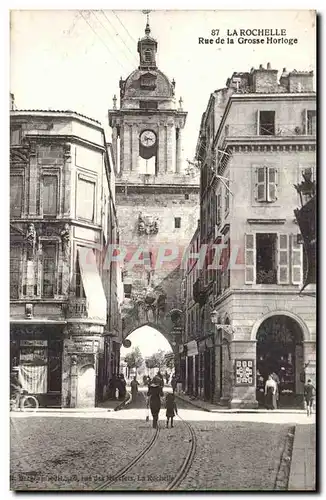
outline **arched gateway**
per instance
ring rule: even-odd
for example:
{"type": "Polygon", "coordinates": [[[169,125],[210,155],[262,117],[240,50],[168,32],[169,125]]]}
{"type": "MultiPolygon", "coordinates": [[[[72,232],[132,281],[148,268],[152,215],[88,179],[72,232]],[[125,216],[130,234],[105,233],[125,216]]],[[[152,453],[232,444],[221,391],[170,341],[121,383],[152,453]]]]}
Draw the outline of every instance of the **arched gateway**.
{"type": "Polygon", "coordinates": [[[257,400],[260,405],[264,405],[264,384],[269,374],[274,373],[278,376],[280,397],[279,402],[279,407],[300,407],[303,403],[303,391],[305,379],[304,367],[303,347],[304,335],[302,327],[296,319],[285,314],[273,314],[263,320],[258,329],[256,338],[257,340],[256,353],[257,365],[257,400]]]}

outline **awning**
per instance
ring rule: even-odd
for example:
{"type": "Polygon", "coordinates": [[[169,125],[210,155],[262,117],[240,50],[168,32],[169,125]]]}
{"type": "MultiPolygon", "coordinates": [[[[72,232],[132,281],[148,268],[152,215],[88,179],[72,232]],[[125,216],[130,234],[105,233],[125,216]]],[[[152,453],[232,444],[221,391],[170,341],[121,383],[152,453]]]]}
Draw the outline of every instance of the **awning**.
{"type": "Polygon", "coordinates": [[[196,355],[198,354],[198,350],[197,341],[191,341],[187,343],[187,355],[190,356],[196,355]]]}
{"type": "Polygon", "coordinates": [[[106,324],[107,316],[107,304],[105,295],[100,275],[99,274],[94,253],[91,248],[79,247],[78,249],[79,263],[82,281],[87,301],[87,308],[88,318],[106,324]]]}

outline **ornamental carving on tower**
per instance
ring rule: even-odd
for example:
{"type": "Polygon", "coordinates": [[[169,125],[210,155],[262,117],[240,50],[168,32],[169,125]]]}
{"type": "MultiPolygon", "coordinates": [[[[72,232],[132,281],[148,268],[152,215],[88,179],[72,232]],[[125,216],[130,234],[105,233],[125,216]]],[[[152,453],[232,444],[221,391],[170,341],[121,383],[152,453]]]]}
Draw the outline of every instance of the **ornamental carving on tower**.
{"type": "Polygon", "coordinates": [[[154,235],[158,233],[159,228],[158,223],[158,219],[157,217],[155,218],[151,216],[144,216],[140,211],[138,218],[138,234],[141,235],[154,235]]]}
{"type": "Polygon", "coordinates": [[[27,228],[26,236],[25,237],[27,249],[27,259],[29,260],[33,260],[34,255],[35,251],[36,239],[36,232],[35,227],[33,223],[30,223],[27,228]]]}

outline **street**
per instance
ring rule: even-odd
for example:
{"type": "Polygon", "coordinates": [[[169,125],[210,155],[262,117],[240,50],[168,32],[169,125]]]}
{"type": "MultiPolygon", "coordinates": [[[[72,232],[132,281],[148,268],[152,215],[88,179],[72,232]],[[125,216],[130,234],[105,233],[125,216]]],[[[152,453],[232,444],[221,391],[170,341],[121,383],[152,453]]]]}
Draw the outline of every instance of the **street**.
{"type": "MultiPolygon", "coordinates": [[[[71,413],[62,411],[55,412],[40,410],[36,413],[12,413],[11,424],[11,489],[18,490],[194,490],[202,489],[217,490],[286,490],[289,474],[289,461],[295,424],[314,424],[314,416],[310,420],[303,414],[235,414],[211,413],[196,409],[187,403],[177,400],[179,416],[175,418],[175,428],[165,429],[165,410],[161,408],[158,432],[152,428],[152,422],[147,422],[144,392],[143,387],[136,401],[132,403],[125,409],[117,412],[101,410],[71,413]]],[[[112,407],[117,403],[109,402],[108,406],[112,407]]]]}

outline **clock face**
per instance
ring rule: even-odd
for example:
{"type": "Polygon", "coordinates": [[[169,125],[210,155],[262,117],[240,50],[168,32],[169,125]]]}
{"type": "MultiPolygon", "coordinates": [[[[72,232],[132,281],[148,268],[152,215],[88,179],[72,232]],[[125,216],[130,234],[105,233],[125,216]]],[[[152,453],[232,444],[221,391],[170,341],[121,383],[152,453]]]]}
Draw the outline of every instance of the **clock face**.
{"type": "Polygon", "coordinates": [[[150,130],[146,130],[141,133],[140,138],[141,144],[145,147],[149,147],[153,146],[156,142],[156,136],[154,132],[150,130]]]}

